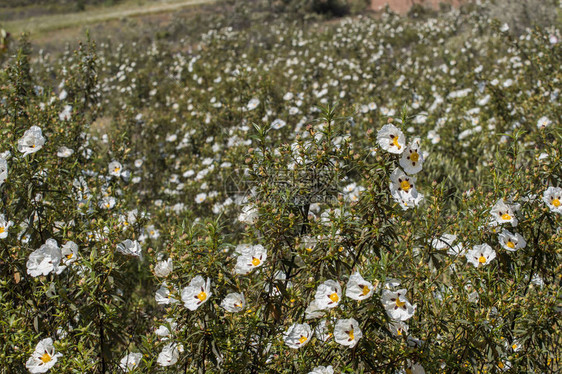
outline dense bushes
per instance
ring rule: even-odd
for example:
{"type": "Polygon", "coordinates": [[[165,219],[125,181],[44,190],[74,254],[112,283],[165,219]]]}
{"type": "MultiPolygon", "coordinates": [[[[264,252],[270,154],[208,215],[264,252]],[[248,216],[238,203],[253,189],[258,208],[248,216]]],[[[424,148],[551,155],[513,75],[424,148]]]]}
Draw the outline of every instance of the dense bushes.
{"type": "Polygon", "coordinates": [[[407,19],[386,12],[378,19],[360,17],[335,23],[301,23],[279,18],[267,25],[255,21],[244,27],[209,27],[198,39],[114,42],[89,43],[59,57],[32,55],[25,43],[6,62],[0,78],[0,273],[0,316],[0,361],[7,372],[205,372],[504,372],[554,373],[560,370],[561,179],[560,32],[558,28],[526,30],[520,37],[486,16],[488,8],[474,6],[471,11],[440,14],[437,18],[407,19]]]}

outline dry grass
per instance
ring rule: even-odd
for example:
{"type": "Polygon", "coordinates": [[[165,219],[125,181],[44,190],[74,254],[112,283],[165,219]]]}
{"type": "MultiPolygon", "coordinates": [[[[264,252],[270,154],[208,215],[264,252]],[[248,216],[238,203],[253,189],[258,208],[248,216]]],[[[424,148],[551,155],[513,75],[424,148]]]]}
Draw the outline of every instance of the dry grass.
{"type": "Polygon", "coordinates": [[[90,10],[75,13],[50,15],[34,17],[27,19],[7,22],[2,27],[16,35],[22,32],[27,32],[33,37],[41,36],[42,33],[91,24],[106,22],[112,20],[159,13],[173,12],[186,7],[214,2],[217,0],[169,0],[166,2],[143,5],[135,5],[129,2],[109,8],[97,8],[90,10]]]}

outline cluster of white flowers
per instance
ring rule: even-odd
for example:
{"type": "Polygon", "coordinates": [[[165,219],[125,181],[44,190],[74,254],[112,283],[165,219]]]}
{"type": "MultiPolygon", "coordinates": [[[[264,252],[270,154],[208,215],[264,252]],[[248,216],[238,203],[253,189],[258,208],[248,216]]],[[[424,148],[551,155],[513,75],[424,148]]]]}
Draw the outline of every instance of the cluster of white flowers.
{"type": "Polygon", "coordinates": [[[417,178],[412,175],[418,173],[422,170],[424,159],[424,155],[420,149],[420,138],[414,138],[410,144],[406,147],[406,140],[402,131],[394,125],[389,123],[383,126],[377,133],[377,142],[382,149],[390,153],[402,155],[399,163],[403,170],[397,168],[392,172],[391,177],[390,189],[393,199],[400,205],[403,211],[419,205],[424,196],[416,190],[415,185],[417,178]]]}
{"type": "MultiPolygon", "coordinates": [[[[172,57],[173,63],[158,60],[158,67],[175,81],[182,82],[181,92],[165,93],[164,85],[153,82],[148,95],[136,95],[135,89],[142,80],[135,76],[135,62],[126,58],[117,65],[119,72],[103,79],[100,86],[104,93],[105,104],[115,99],[115,108],[121,107],[124,112],[130,109],[130,95],[143,96],[139,100],[150,109],[138,114],[135,119],[144,132],[152,137],[146,147],[166,160],[164,170],[157,170],[152,154],[143,154],[146,150],[128,149],[125,154],[132,152],[133,159],[123,156],[118,162],[111,150],[100,171],[85,170],[83,175],[74,180],[78,205],[84,215],[94,212],[97,207],[102,210],[101,215],[108,216],[118,224],[113,226],[131,234],[130,238],[113,245],[111,249],[128,256],[142,258],[145,241],[160,239],[152,248],[173,248],[170,232],[176,229],[171,225],[164,227],[167,219],[182,215],[201,223],[211,211],[215,215],[234,213],[236,206],[242,206],[242,210],[237,217],[245,230],[252,230],[262,215],[268,216],[269,212],[261,207],[266,204],[260,200],[261,214],[257,206],[250,203],[242,195],[228,196],[218,192],[217,181],[222,181],[223,174],[234,169],[246,178],[257,170],[238,165],[236,157],[244,153],[263,156],[266,151],[259,149],[249,135],[251,122],[260,120],[272,129],[268,134],[273,142],[288,140],[292,161],[287,166],[291,171],[314,160],[309,154],[315,143],[325,141],[326,124],[315,127],[301,139],[301,128],[308,125],[319,110],[316,103],[326,104],[333,100],[350,97],[355,100],[360,113],[387,116],[394,116],[399,99],[383,97],[377,98],[377,103],[364,99],[377,88],[371,67],[389,63],[385,56],[399,56],[400,50],[394,48],[391,41],[401,35],[402,26],[394,27],[395,18],[388,18],[382,25],[361,19],[343,22],[330,45],[345,51],[345,45],[356,45],[350,35],[359,30],[366,36],[379,33],[390,38],[358,38],[357,42],[363,44],[355,54],[336,58],[321,48],[314,49],[310,40],[299,34],[288,37],[282,28],[271,26],[277,33],[278,43],[273,36],[270,43],[283,48],[272,48],[267,59],[260,59],[256,65],[245,54],[234,59],[227,54],[228,63],[219,65],[217,76],[208,77],[208,62],[194,51],[187,54],[179,53],[172,57]],[[280,87],[283,100],[280,106],[262,92],[242,93],[230,98],[222,98],[220,93],[225,83],[232,84],[246,71],[249,87],[257,70],[279,72],[281,80],[289,82],[290,87],[280,87]],[[126,211],[124,206],[141,201],[153,201],[162,226],[149,225],[143,228],[140,234],[131,232],[137,230],[138,210],[126,211]],[[238,124],[221,129],[227,136],[208,132],[222,119],[211,108],[232,111],[234,120],[241,113],[247,117],[238,124]],[[158,116],[152,117],[151,108],[169,108],[171,125],[154,123],[159,121],[158,116]],[[101,181],[102,186],[89,189],[85,176],[101,181]],[[139,187],[141,178],[151,179],[151,187],[139,187]],[[289,39],[290,43],[289,57],[282,41],[289,39]],[[204,129],[190,128],[191,123],[203,124],[204,129]],[[130,199],[131,191],[138,194],[139,200],[130,199]],[[196,98],[204,99],[207,105],[200,105],[196,98]],[[283,55],[276,55],[276,49],[285,51],[283,55]],[[101,191],[93,203],[92,196],[101,191]],[[131,181],[130,186],[119,185],[131,181]],[[191,152],[191,148],[197,148],[196,152],[191,152]],[[157,226],[163,231],[161,236],[157,226]],[[136,158],[133,164],[129,161],[136,158]]],[[[523,116],[516,103],[507,103],[507,109],[511,112],[510,117],[519,118],[511,124],[488,117],[490,111],[485,108],[495,101],[495,93],[488,86],[513,91],[521,81],[521,74],[517,71],[525,66],[517,52],[509,51],[513,58],[501,58],[494,62],[494,69],[500,70],[510,63],[514,67],[506,74],[496,70],[488,72],[494,79],[489,83],[481,73],[490,67],[477,66],[469,81],[462,80],[463,72],[459,70],[461,56],[455,57],[450,49],[440,50],[450,57],[441,65],[425,64],[415,58],[399,61],[407,68],[415,68],[421,76],[432,76],[428,86],[432,91],[420,90],[426,82],[420,82],[420,88],[412,85],[414,78],[405,70],[385,79],[390,82],[380,89],[388,88],[400,92],[413,88],[412,98],[406,100],[409,107],[415,109],[411,127],[398,126],[397,121],[382,126],[377,135],[378,149],[369,144],[368,154],[375,155],[381,149],[389,152],[394,160],[395,166],[387,180],[391,197],[404,211],[418,206],[425,198],[418,190],[418,175],[424,167],[427,156],[421,149],[421,139],[414,136],[408,140],[404,134],[426,134],[429,144],[440,144],[435,149],[451,147],[450,142],[440,141],[450,136],[450,123],[455,123],[459,131],[454,141],[459,143],[459,152],[470,156],[470,139],[476,139],[476,134],[489,132],[494,135],[495,128],[505,127],[507,134],[522,126],[530,127],[542,136],[549,136],[551,130],[556,128],[556,111],[546,111],[538,115],[530,113],[523,116]],[[432,129],[426,128],[436,115],[440,116],[432,129]],[[460,109],[463,113],[455,117],[454,112],[460,109]],[[522,117],[532,118],[530,125],[522,117]],[[447,79],[447,84],[433,83],[447,79]],[[474,78],[474,87],[470,84],[474,78]]],[[[234,282],[228,283],[227,290],[219,289],[217,284],[224,285],[221,273],[215,282],[207,268],[199,269],[202,275],[194,276],[187,286],[174,283],[185,269],[185,258],[174,253],[158,253],[152,273],[161,280],[155,295],[156,304],[170,306],[161,308],[175,314],[177,310],[185,314],[185,307],[193,313],[200,308],[199,312],[215,311],[214,297],[226,295],[220,302],[220,308],[229,313],[239,313],[235,318],[241,318],[246,315],[243,311],[254,307],[251,297],[254,290],[267,298],[286,297],[287,292],[298,294],[300,289],[289,290],[304,276],[287,270],[285,260],[277,251],[265,250],[268,242],[260,232],[256,237],[263,244],[238,244],[233,257],[225,250],[227,260],[236,262],[231,272],[237,275],[234,282]],[[256,277],[258,286],[256,290],[249,288],[256,285],[252,277],[256,277]],[[261,283],[266,275],[270,282],[261,283]],[[279,269],[279,263],[287,273],[279,269]],[[244,288],[248,283],[252,286],[244,288]]],[[[409,291],[411,300],[425,300],[418,288],[398,289],[398,285],[387,285],[377,291],[378,282],[365,280],[356,269],[362,269],[361,258],[354,264],[346,284],[337,279],[330,279],[320,282],[304,313],[305,320],[319,318],[318,324],[288,322],[284,327],[283,340],[288,347],[295,349],[303,347],[315,338],[322,343],[332,338],[340,345],[351,348],[356,346],[363,336],[360,324],[366,333],[371,329],[351,317],[353,310],[348,303],[362,305],[368,304],[375,294],[376,303],[381,302],[390,321],[387,328],[394,337],[403,337],[408,335],[409,327],[407,323],[416,313],[417,305],[410,303],[406,295],[409,291]],[[354,301],[345,300],[344,296],[354,301]]],[[[506,199],[499,199],[490,212],[492,222],[484,227],[497,235],[498,243],[492,242],[496,237],[486,239],[487,243],[478,242],[474,245],[458,242],[456,234],[446,233],[430,239],[431,247],[435,250],[451,256],[447,261],[467,260],[466,270],[470,275],[479,274],[483,267],[494,263],[496,256],[503,257],[505,251],[510,255],[527,247],[527,241],[517,230],[525,234],[518,226],[520,220],[526,222],[517,205],[506,199]]],[[[353,181],[346,177],[342,205],[336,209],[327,209],[319,204],[309,206],[308,218],[333,228],[333,238],[337,237],[340,257],[354,252],[354,248],[345,248],[346,240],[355,241],[352,237],[345,237],[348,232],[337,227],[334,217],[345,224],[358,218],[351,213],[366,190],[360,176],[353,181]]],[[[27,263],[27,274],[33,277],[46,276],[51,273],[59,274],[79,258],[79,249],[76,243],[69,241],[60,249],[55,239],[48,239],[41,247],[30,254],[27,263]]],[[[17,142],[17,149],[24,164],[37,158],[33,154],[46,146],[55,150],[59,165],[78,156],[88,155],[91,150],[78,147],[70,148],[62,144],[50,145],[59,134],[45,130],[50,142],[48,143],[39,126],[31,126],[17,142]]],[[[166,323],[158,327],[155,332],[163,346],[156,361],[159,366],[170,366],[176,364],[183,349],[176,339],[176,329],[188,332],[184,319],[175,320],[168,318],[166,323]]],[[[26,365],[31,372],[45,372],[54,366],[61,354],[55,352],[51,338],[39,343],[26,365]]],[[[29,243],[33,230],[33,222],[29,222],[29,228],[22,222],[11,222],[18,216],[9,210],[0,215],[0,241],[4,244],[13,239],[15,229],[23,229],[17,239],[23,244],[29,243]]],[[[311,224],[297,242],[299,247],[294,249],[312,258],[324,249],[321,241],[325,236],[314,231],[316,226],[311,224]]],[[[442,39],[438,44],[447,44],[441,34],[456,33],[455,27],[432,21],[418,23],[424,30],[420,37],[431,36],[423,40],[442,39]]],[[[551,186],[545,190],[541,200],[552,214],[562,214],[562,188],[551,186]]],[[[0,187],[10,186],[17,163],[13,162],[9,153],[1,153],[0,158],[0,187]]],[[[537,101],[542,96],[554,102],[559,98],[559,88],[552,89],[539,82],[535,92],[518,92],[523,96],[536,95],[537,101]]],[[[138,370],[144,354],[136,352],[128,353],[120,362],[119,369],[126,371],[138,370]]],[[[93,244],[98,241],[110,242],[110,223],[102,229],[91,228],[86,221],[86,233],[93,244]]],[[[350,132],[337,136],[333,141],[335,148],[341,150],[348,146],[358,158],[364,154],[348,140],[357,134],[350,132]]],[[[69,125],[78,115],[72,106],[63,104],[57,110],[59,120],[69,125]]],[[[468,300],[475,303],[479,302],[477,289],[481,289],[481,285],[472,278],[473,284],[468,281],[457,289],[469,292],[468,300]]],[[[227,28],[221,31],[212,30],[207,37],[235,41],[236,31],[227,28]]],[[[423,367],[417,362],[407,359],[405,373],[424,373],[423,367]]],[[[362,128],[370,119],[370,115],[362,119],[353,119],[346,123],[346,128],[362,128]]],[[[111,71],[116,64],[109,56],[102,56],[100,68],[111,71]]],[[[316,374],[333,374],[333,366],[317,366],[309,373],[316,374]]],[[[436,299],[443,298],[448,291],[449,284],[437,288],[433,295],[436,299]]],[[[156,44],[148,52],[142,51],[138,58],[159,56],[156,44]]],[[[539,275],[530,273],[528,278],[529,282],[541,286],[545,284],[539,275]]],[[[468,55],[475,45],[471,40],[461,47],[468,55]]],[[[36,175],[48,175],[50,179],[54,173],[52,169],[37,170],[36,175]]],[[[410,347],[419,346],[421,342],[408,336],[407,341],[410,347]]],[[[310,264],[302,265],[303,259],[295,255],[298,268],[306,269],[310,264]]],[[[63,237],[69,230],[53,231],[56,238],[63,237]]],[[[558,160],[545,153],[539,156],[539,160],[558,160]]],[[[550,41],[555,45],[559,31],[553,30],[550,41]]],[[[100,143],[110,144],[109,135],[103,133],[100,143]]],[[[206,45],[201,50],[216,52],[214,45],[206,45]]],[[[276,157],[282,157],[281,147],[270,153],[276,157]]],[[[521,349],[518,341],[514,339],[511,350],[521,349]]],[[[69,95],[63,88],[58,99],[63,100],[69,95]]],[[[508,361],[503,361],[500,370],[510,366],[508,361]]],[[[56,229],[69,223],[57,221],[56,229]]],[[[41,202],[42,193],[31,197],[41,202]]],[[[500,30],[508,33],[509,27],[505,24],[500,30]]],[[[147,256],[151,256],[154,250],[146,249],[147,256]]],[[[45,198],[45,204],[51,204],[52,200],[45,198]]],[[[420,308],[417,316],[422,322],[425,316],[419,316],[420,308]]],[[[419,236],[414,236],[415,240],[423,241],[419,236]]],[[[256,305],[256,317],[260,305],[256,305]]],[[[452,230],[453,224],[445,230],[452,230]]],[[[506,99],[513,97],[510,92],[506,99]]],[[[238,52],[238,47],[230,49],[238,52]]],[[[517,257],[526,253],[516,253],[517,257]]],[[[413,248],[414,254],[419,249],[413,248]]],[[[385,13],[382,17],[390,17],[385,13]]]]}
{"type": "Polygon", "coordinates": [[[267,258],[267,252],[265,248],[261,245],[252,245],[242,244],[237,246],[236,251],[238,254],[236,266],[235,270],[236,274],[246,275],[256,268],[261,267],[267,258]]]}
{"type": "Polygon", "coordinates": [[[59,249],[57,241],[53,239],[47,239],[45,243],[38,249],[31,253],[27,262],[27,273],[33,277],[41,276],[41,275],[45,276],[52,272],[59,274],[78,259],[78,253],[79,249],[77,244],[71,241],[69,241],[59,249]]]}

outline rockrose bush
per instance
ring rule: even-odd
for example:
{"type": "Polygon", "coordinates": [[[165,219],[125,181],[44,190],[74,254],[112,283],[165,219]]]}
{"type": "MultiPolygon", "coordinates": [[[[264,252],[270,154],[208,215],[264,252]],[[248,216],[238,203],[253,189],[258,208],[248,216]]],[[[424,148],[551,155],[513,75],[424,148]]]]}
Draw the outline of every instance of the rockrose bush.
{"type": "MultiPolygon", "coordinates": [[[[233,28],[218,14],[207,32],[182,39],[89,41],[58,56],[32,51],[25,39],[11,47],[0,77],[0,372],[5,373],[181,373],[495,373],[555,373],[561,370],[562,205],[560,71],[560,29],[552,25],[515,34],[508,25],[489,19],[487,5],[474,5],[430,18],[406,19],[385,11],[379,18],[359,17],[328,23],[299,23],[275,14],[255,14],[270,20],[233,28]]],[[[176,20],[171,27],[191,27],[198,19],[176,20]]]]}

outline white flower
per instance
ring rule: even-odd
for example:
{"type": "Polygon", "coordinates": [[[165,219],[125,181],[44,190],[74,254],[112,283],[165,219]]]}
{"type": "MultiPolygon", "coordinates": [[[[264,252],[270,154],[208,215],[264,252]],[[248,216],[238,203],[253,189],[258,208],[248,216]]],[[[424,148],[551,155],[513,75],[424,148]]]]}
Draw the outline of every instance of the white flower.
{"type": "Polygon", "coordinates": [[[280,129],[286,126],[286,122],[284,120],[277,118],[279,119],[275,119],[271,124],[271,128],[275,129],[276,130],[280,129]]]}
{"type": "Polygon", "coordinates": [[[258,98],[252,98],[248,103],[245,110],[250,111],[254,109],[259,105],[260,101],[258,98]]]}
{"type": "Polygon", "coordinates": [[[170,343],[165,346],[159,354],[157,360],[158,365],[166,367],[166,366],[170,366],[175,364],[178,360],[179,356],[179,351],[176,343],[170,343]]]}
{"type": "Polygon", "coordinates": [[[516,339],[514,339],[511,343],[510,348],[515,352],[520,351],[522,348],[522,344],[516,339]]]}
{"type": "Polygon", "coordinates": [[[157,277],[167,277],[173,270],[173,263],[171,258],[167,258],[169,259],[163,261],[159,261],[155,266],[154,268],[154,272],[157,277]]]}
{"type": "Polygon", "coordinates": [[[396,321],[392,320],[394,321],[389,322],[388,327],[389,331],[395,336],[401,336],[405,335],[408,331],[409,327],[405,322],[401,321],[396,321]]]}
{"type": "Polygon", "coordinates": [[[168,336],[172,335],[170,330],[175,331],[177,327],[177,323],[172,320],[174,319],[168,318],[167,317],[166,321],[169,325],[169,329],[167,325],[161,325],[155,330],[155,334],[164,340],[166,340],[168,336]]]}
{"type": "Polygon", "coordinates": [[[55,365],[59,357],[63,357],[61,353],[56,353],[53,345],[53,341],[51,338],[47,338],[40,341],[37,345],[34,351],[27,361],[26,364],[26,368],[32,373],[45,373],[51,368],[55,365]]]}
{"type": "Polygon", "coordinates": [[[13,224],[13,222],[11,221],[6,221],[5,216],[2,214],[0,214],[0,239],[5,239],[8,235],[8,230],[13,224]]]}
{"type": "Polygon", "coordinates": [[[99,203],[99,207],[103,209],[110,209],[114,207],[116,203],[116,199],[114,197],[110,196],[105,196],[107,197],[102,198],[99,203]]]}
{"type": "Polygon", "coordinates": [[[505,32],[509,31],[510,27],[509,26],[507,23],[505,23],[500,27],[500,31],[502,32],[505,32]]]}
{"type": "Polygon", "coordinates": [[[312,333],[311,327],[306,323],[302,324],[293,324],[284,334],[284,341],[290,348],[297,349],[307,344],[310,340],[312,333]]]}
{"type": "Polygon", "coordinates": [[[255,245],[248,248],[245,248],[243,253],[239,255],[237,259],[237,263],[235,269],[236,274],[245,275],[249,273],[254,269],[263,265],[267,258],[267,252],[265,248],[261,245],[255,245]]]}
{"type": "Polygon", "coordinates": [[[195,202],[198,204],[200,204],[206,200],[207,196],[207,194],[205,193],[198,193],[195,198],[195,202]]]}
{"type": "Polygon", "coordinates": [[[123,170],[123,167],[121,163],[117,161],[113,160],[115,161],[110,162],[108,166],[108,169],[109,175],[114,176],[118,178],[120,177],[123,170]]]}
{"type": "Polygon", "coordinates": [[[243,310],[245,306],[245,299],[243,293],[229,293],[222,301],[220,306],[229,312],[239,312],[243,310]]]}
{"type": "Polygon", "coordinates": [[[171,303],[176,303],[179,301],[174,295],[178,293],[178,290],[174,287],[169,285],[164,281],[162,285],[156,292],[155,297],[157,304],[162,305],[167,305],[171,303]],[[171,292],[174,291],[174,293],[171,292]]]}
{"type": "Polygon", "coordinates": [[[57,156],[61,158],[67,158],[71,156],[74,152],[74,150],[69,148],[65,146],[63,146],[59,148],[57,152],[57,156]]]}
{"type": "Polygon", "coordinates": [[[514,234],[509,231],[504,229],[498,236],[499,241],[503,248],[509,251],[515,251],[518,249],[526,247],[526,242],[524,238],[520,234],[516,233],[514,234]]]}
{"type": "Polygon", "coordinates": [[[333,280],[327,280],[319,286],[316,292],[315,297],[316,304],[320,310],[336,307],[339,303],[341,296],[342,291],[339,283],[333,280]]]}
{"type": "Polygon", "coordinates": [[[122,242],[116,246],[117,251],[125,255],[135,256],[138,257],[142,258],[142,249],[139,242],[135,240],[133,241],[129,239],[127,239],[122,242]]]}
{"type": "Polygon", "coordinates": [[[396,168],[390,175],[391,182],[389,186],[390,190],[393,195],[395,191],[399,191],[403,194],[407,196],[412,196],[416,198],[418,194],[417,190],[415,188],[415,184],[418,179],[414,176],[409,176],[404,173],[400,168],[396,168]]]}
{"type": "Polygon", "coordinates": [[[394,320],[401,321],[405,321],[409,319],[413,316],[415,312],[416,306],[411,304],[406,297],[407,289],[400,289],[395,292],[388,290],[383,291],[381,300],[383,305],[384,306],[389,317],[394,320]]]}
{"type": "Polygon", "coordinates": [[[48,239],[40,248],[31,253],[27,262],[27,273],[33,277],[36,277],[42,275],[46,276],[53,271],[59,274],[65,267],[58,267],[62,257],[61,251],[58,246],[58,243],[53,239],[48,239]]]}
{"type": "Polygon", "coordinates": [[[543,279],[540,275],[535,273],[533,275],[531,279],[531,283],[542,288],[544,285],[545,284],[543,279]]]}
{"type": "Polygon", "coordinates": [[[78,251],[79,249],[77,244],[72,241],[68,241],[68,242],[64,244],[61,248],[61,252],[63,264],[67,266],[77,261],[78,257],[78,251]]]}
{"type": "Polygon", "coordinates": [[[336,342],[342,345],[347,346],[352,349],[362,337],[362,333],[356,320],[352,318],[348,319],[339,319],[336,323],[334,330],[334,337],[336,342]]]}
{"type": "Polygon", "coordinates": [[[305,249],[306,251],[311,252],[315,247],[318,241],[315,237],[307,236],[303,236],[301,240],[301,247],[305,249]]]}
{"type": "MultiPolygon", "coordinates": [[[[68,105],[65,105],[65,106],[61,112],[59,114],[59,120],[62,121],[66,121],[70,119],[71,117],[72,110],[72,106],[68,105]]],[[[67,91],[62,91],[65,92],[67,91]]]]}
{"type": "Polygon", "coordinates": [[[138,366],[142,359],[142,353],[130,353],[122,358],[119,365],[122,370],[126,372],[133,370],[138,366]]]}
{"type": "Polygon", "coordinates": [[[318,306],[316,300],[312,300],[308,306],[305,311],[305,319],[312,319],[321,317],[325,314],[324,313],[318,306]]]}
{"type": "Polygon", "coordinates": [[[395,126],[391,124],[387,124],[380,129],[377,134],[377,141],[380,147],[385,150],[391,153],[398,154],[404,153],[405,145],[405,137],[402,131],[395,126]]]}
{"type": "Polygon", "coordinates": [[[250,204],[243,207],[241,212],[238,218],[239,221],[250,225],[256,223],[258,218],[258,210],[251,204],[250,204]]]}
{"type": "Polygon", "coordinates": [[[45,143],[46,139],[43,137],[41,128],[37,126],[33,126],[25,132],[23,137],[18,140],[18,150],[23,153],[23,156],[39,151],[45,143]]]}
{"type": "Polygon", "coordinates": [[[150,225],[145,228],[145,233],[149,235],[147,236],[152,239],[158,239],[160,235],[159,231],[156,229],[154,225],[150,225]]]}
{"type": "Polygon", "coordinates": [[[425,371],[423,367],[418,363],[414,363],[409,360],[407,360],[407,364],[406,373],[409,374],[425,374],[425,371]]]}
{"type": "Polygon", "coordinates": [[[406,193],[400,190],[392,190],[392,196],[395,202],[397,202],[402,209],[405,210],[415,207],[419,205],[423,199],[423,195],[419,193],[411,194],[406,193]]]}
{"type": "Polygon", "coordinates": [[[358,272],[354,272],[350,277],[346,287],[346,296],[352,299],[357,300],[363,300],[368,298],[372,296],[374,289],[373,284],[363,279],[363,278],[358,272]]]}
{"type": "Polygon", "coordinates": [[[189,285],[182,290],[181,294],[181,298],[185,305],[189,310],[193,311],[197,309],[204,303],[205,303],[212,294],[210,289],[211,283],[209,278],[205,281],[202,276],[198,275],[192,279],[189,285]]]}
{"type": "Polygon", "coordinates": [[[0,157],[0,186],[4,183],[7,178],[8,174],[8,164],[6,159],[2,157],[0,157]]]}
{"type": "Polygon", "coordinates": [[[332,365],[330,365],[326,367],[324,366],[320,366],[313,368],[313,370],[307,374],[334,374],[334,371],[332,365]]]}
{"type": "Polygon", "coordinates": [[[546,128],[552,124],[552,122],[548,117],[544,116],[537,121],[537,127],[540,129],[546,128]]]}
{"type": "Polygon", "coordinates": [[[551,187],[553,186],[547,188],[544,193],[542,199],[546,204],[552,212],[562,214],[562,188],[558,187],[551,187]]]}
{"type": "Polygon", "coordinates": [[[433,240],[431,244],[434,249],[439,250],[447,249],[447,254],[453,256],[457,256],[464,255],[465,250],[461,243],[453,246],[454,241],[456,240],[457,236],[452,234],[445,234],[439,238],[433,240]]]}
{"type": "Polygon", "coordinates": [[[513,227],[517,226],[518,222],[517,218],[515,216],[512,206],[506,204],[503,199],[499,199],[491,210],[492,219],[495,220],[492,224],[497,224],[510,223],[513,227]]]}
{"type": "Polygon", "coordinates": [[[477,267],[486,265],[496,257],[496,253],[488,244],[484,243],[484,244],[474,246],[472,250],[468,251],[466,254],[467,261],[477,267]]]}
{"type": "Polygon", "coordinates": [[[498,362],[497,367],[502,371],[506,371],[510,369],[511,369],[512,366],[510,361],[506,360],[501,360],[503,361],[498,362]]]}
{"type": "Polygon", "coordinates": [[[406,173],[411,174],[415,174],[421,171],[424,160],[424,158],[420,150],[420,138],[415,138],[406,149],[402,154],[400,161],[400,165],[406,173]]]}

